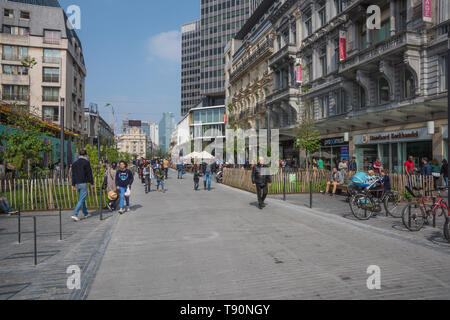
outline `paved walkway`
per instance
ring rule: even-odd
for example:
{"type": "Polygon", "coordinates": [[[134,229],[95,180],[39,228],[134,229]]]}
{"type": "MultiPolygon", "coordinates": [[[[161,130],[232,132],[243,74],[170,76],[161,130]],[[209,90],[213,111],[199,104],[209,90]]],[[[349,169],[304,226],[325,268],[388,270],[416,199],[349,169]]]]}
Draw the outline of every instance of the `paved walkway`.
{"type": "Polygon", "coordinates": [[[257,209],[254,195],[214,183],[214,191],[193,191],[191,177],[187,174],[185,180],[178,180],[172,170],[167,194],[155,193],[144,195],[142,185],[135,185],[133,199],[136,211],[120,217],[89,294],[89,299],[450,299],[450,245],[440,241],[431,241],[425,236],[403,232],[390,227],[374,224],[375,220],[366,223],[352,220],[324,210],[311,210],[292,203],[269,199],[269,206],[263,211],[257,209]],[[367,268],[374,264],[381,268],[382,290],[367,290],[367,268]]]}

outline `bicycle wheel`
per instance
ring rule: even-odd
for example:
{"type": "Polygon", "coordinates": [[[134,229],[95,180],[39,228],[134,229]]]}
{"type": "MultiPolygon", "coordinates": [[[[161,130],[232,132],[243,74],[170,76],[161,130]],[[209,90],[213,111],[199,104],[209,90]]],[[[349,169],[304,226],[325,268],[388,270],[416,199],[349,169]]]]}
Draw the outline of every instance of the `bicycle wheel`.
{"type": "Polygon", "coordinates": [[[402,216],[402,209],[401,204],[404,200],[404,196],[398,192],[397,191],[393,191],[385,198],[384,203],[385,211],[391,216],[394,218],[401,218],[402,216]]]}
{"type": "Polygon", "coordinates": [[[447,241],[450,242],[450,218],[448,217],[447,216],[446,221],[444,227],[444,235],[447,241]]]}
{"type": "Polygon", "coordinates": [[[422,207],[417,204],[413,203],[409,203],[404,209],[402,213],[402,218],[404,226],[410,231],[415,232],[420,231],[423,227],[426,220],[426,215],[422,207]]]}
{"type": "Polygon", "coordinates": [[[372,198],[362,194],[356,194],[358,195],[354,195],[350,201],[350,207],[353,215],[359,220],[369,220],[371,217],[376,206],[372,198]]]}

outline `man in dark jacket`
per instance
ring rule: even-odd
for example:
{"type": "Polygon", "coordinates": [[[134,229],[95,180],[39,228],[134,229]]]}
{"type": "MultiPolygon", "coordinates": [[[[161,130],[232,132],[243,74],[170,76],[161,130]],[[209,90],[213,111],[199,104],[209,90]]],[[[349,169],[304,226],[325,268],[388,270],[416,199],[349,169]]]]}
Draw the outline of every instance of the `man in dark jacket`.
{"type": "Polygon", "coordinates": [[[93,185],[94,183],[91,166],[87,158],[87,152],[84,150],[80,152],[80,156],[78,160],[73,164],[72,169],[72,185],[74,191],[78,191],[79,195],[79,200],[74,210],[72,218],[75,222],[79,222],[78,214],[81,209],[86,219],[89,214],[86,205],[86,199],[88,192],[89,184],[93,185]]]}
{"type": "Polygon", "coordinates": [[[258,202],[259,209],[263,209],[266,206],[264,202],[268,194],[268,189],[270,186],[272,181],[271,180],[270,169],[264,165],[264,158],[260,156],[258,165],[254,166],[252,172],[252,184],[256,187],[258,202]]]}

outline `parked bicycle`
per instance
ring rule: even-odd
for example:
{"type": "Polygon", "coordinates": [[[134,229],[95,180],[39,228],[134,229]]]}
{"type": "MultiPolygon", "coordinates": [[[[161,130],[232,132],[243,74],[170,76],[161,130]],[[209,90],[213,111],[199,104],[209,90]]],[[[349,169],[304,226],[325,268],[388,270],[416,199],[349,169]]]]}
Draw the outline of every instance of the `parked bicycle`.
{"type": "Polygon", "coordinates": [[[373,183],[360,185],[359,190],[354,188],[351,192],[350,207],[353,215],[360,220],[369,220],[374,214],[382,212],[383,208],[387,214],[395,218],[400,218],[402,213],[400,205],[403,200],[403,196],[397,191],[386,191],[380,178],[377,178],[373,183]]]}
{"type": "Polygon", "coordinates": [[[446,221],[444,228],[444,234],[447,240],[449,240],[449,207],[447,203],[443,198],[441,194],[441,189],[438,190],[438,197],[434,200],[432,205],[426,203],[426,199],[419,188],[414,189],[419,192],[418,196],[408,185],[406,189],[416,201],[408,204],[404,209],[402,215],[403,223],[408,230],[415,232],[422,230],[425,224],[429,224],[429,218],[436,219],[436,217],[445,217],[446,221]]]}

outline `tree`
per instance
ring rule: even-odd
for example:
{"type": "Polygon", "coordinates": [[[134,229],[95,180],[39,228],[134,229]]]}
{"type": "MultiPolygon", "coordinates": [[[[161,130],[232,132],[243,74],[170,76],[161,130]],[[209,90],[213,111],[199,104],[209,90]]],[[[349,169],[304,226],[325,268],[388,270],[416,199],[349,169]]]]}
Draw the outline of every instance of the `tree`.
{"type": "Polygon", "coordinates": [[[55,136],[51,132],[46,129],[45,125],[29,113],[29,111],[22,107],[10,106],[11,112],[0,111],[3,117],[7,117],[7,122],[11,124],[0,136],[0,140],[6,143],[6,147],[1,156],[9,163],[13,164],[18,171],[20,177],[26,177],[32,174],[44,174],[48,170],[42,166],[44,153],[51,152],[52,148],[51,144],[45,142],[45,136],[55,136]]]}
{"type": "Polygon", "coordinates": [[[31,71],[37,64],[37,62],[35,58],[32,58],[28,56],[21,61],[23,67],[27,68],[28,74],[29,86],[28,99],[28,103],[29,111],[36,114],[35,110],[32,110],[31,101],[31,71]]]}
{"type": "Polygon", "coordinates": [[[295,144],[296,148],[300,149],[305,151],[307,156],[307,161],[306,165],[308,169],[311,162],[311,154],[319,150],[321,145],[320,142],[320,135],[319,131],[315,129],[315,121],[311,101],[307,100],[305,104],[305,108],[301,120],[297,125],[295,131],[295,137],[296,139],[295,144]]]}
{"type": "Polygon", "coordinates": [[[112,147],[107,147],[105,150],[105,156],[106,160],[110,163],[114,162],[117,163],[120,161],[120,156],[119,152],[115,147],[111,146],[112,147]]]}

